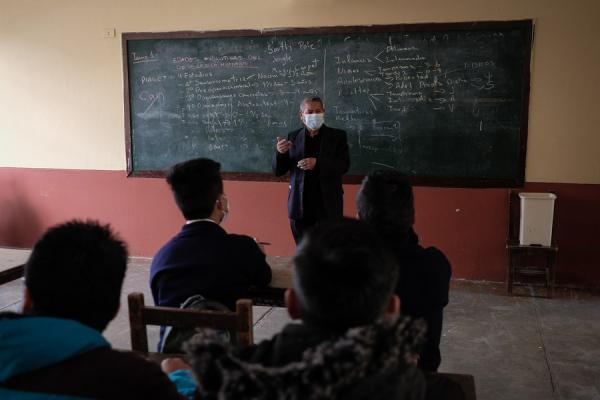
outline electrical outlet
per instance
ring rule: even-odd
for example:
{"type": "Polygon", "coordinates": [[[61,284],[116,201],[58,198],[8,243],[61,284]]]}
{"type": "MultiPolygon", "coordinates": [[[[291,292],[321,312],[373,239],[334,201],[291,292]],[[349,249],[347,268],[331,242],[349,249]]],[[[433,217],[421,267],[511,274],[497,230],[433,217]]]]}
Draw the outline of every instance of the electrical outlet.
{"type": "Polygon", "coordinates": [[[115,38],[116,36],[116,29],[114,28],[104,28],[103,31],[103,37],[106,38],[115,38]]]}

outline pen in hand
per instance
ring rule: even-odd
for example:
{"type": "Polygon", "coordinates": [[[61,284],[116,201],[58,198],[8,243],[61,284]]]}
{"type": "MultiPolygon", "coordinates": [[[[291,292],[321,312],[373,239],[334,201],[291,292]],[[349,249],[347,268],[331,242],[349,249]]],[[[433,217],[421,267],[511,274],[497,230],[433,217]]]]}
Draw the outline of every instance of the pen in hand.
{"type": "Polygon", "coordinates": [[[260,241],[255,237],[253,237],[253,240],[259,245],[271,245],[271,243],[270,242],[260,241]]]}
{"type": "Polygon", "coordinates": [[[272,243],[261,241],[260,242],[257,238],[253,238],[255,242],[261,251],[265,254],[266,254],[266,252],[264,248],[265,245],[269,245],[272,243]]]}

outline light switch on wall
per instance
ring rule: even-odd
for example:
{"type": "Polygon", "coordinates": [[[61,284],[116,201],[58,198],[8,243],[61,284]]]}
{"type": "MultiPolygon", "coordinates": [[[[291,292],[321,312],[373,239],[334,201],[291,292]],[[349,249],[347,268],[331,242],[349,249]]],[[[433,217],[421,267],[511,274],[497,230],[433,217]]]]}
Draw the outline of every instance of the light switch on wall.
{"type": "Polygon", "coordinates": [[[106,38],[115,38],[116,36],[116,29],[114,28],[104,28],[103,31],[103,37],[106,38]]]}

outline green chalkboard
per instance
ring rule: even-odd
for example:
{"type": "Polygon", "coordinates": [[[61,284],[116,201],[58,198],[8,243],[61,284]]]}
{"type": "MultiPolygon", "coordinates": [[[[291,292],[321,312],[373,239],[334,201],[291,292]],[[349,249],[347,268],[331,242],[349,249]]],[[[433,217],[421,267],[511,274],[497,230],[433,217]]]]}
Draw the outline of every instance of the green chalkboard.
{"type": "Polygon", "coordinates": [[[128,173],[136,176],[159,176],[174,163],[196,157],[207,157],[220,161],[227,177],[234,179],[276,179],[269,173],[276,138],[300,127],[297,108],[304,97],[317,95],[325,99],[326,125],[347,130],[351,159],[349,181],[355,181],[373,169],[397,168],[412,176],[416,183],[446,186],[518,186],[523,185],[527,131],[532,20],[520,21],[428,24],[203,32],[123,33],[125,103],[128,173]]]}

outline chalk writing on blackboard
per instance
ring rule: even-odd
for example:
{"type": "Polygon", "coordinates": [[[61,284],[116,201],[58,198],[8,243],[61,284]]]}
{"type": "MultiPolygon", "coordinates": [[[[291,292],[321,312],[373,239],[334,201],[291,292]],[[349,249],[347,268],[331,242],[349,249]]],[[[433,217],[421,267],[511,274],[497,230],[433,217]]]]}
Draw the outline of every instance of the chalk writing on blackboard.
{"type": "Polygon", "coordinates": [[[510,22],[410,25],[282,30],[265,32],[258,31],[197,33],[123,34],[128,129],[129,171],[139,175],[157,173],[182,160],[202,156],[218,159],[228,173],[269,174],[275,138],[299,127],[298,104],[306,96],[321,96],[325,101],[327,124],[347,131],[352,160],[350,174],[360,176],[376,168],[398,168],[415,177],[437,182],[452,181],[513,185],[523,182],[532,22],[527,20],[510,22]]]}

